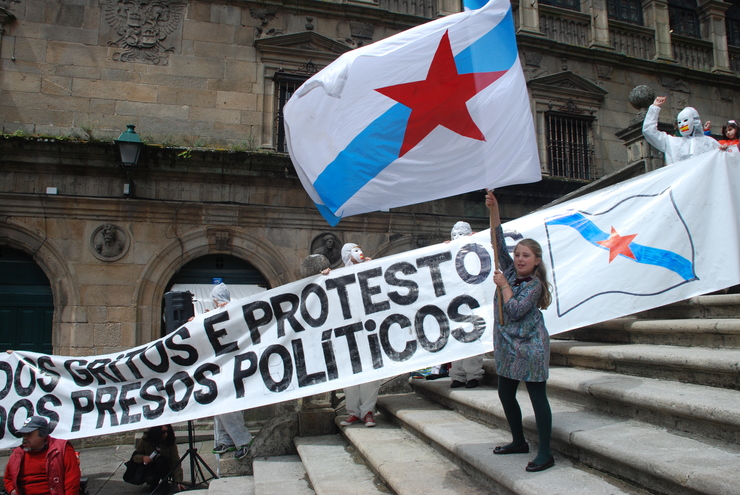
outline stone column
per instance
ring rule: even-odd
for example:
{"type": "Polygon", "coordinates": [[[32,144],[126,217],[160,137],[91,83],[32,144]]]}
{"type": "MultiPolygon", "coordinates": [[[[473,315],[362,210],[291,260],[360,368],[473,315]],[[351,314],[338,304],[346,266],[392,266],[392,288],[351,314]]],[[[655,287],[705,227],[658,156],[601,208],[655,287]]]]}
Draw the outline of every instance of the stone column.
{"type": "Polygon", "coordinates": [[[727,10],[731,5],[719,0],[698,0],[699,5],[697,11],[699,17],[702,39],[713,42],[713,52],[714,66],[711,71],[717,73],[735,74],[730,70],[725,19],[725,14],[727,10]]]}
{"type": "Polygon", "coordinates": [[[438,17],[440,17],[462,11],[462,3],[458,0],[436,0],[437,4],[437,12],[438,17]]]}
{"type": "Polygon", "coordinates": [[[540,32],[539,23],[538,3],[537,0],[519,0],[518,5],[517,13],[519,24],[517,32],[540,36],[544,35],[540,32]]]}
{"type": "Polygon", "coordinates": [[[591,39],[590,48],[598,48],[602,49],[613,50],[610,42],[610,38],[607,7],[606,0],[584,0],[581,5],[584,13],[588,13],[591,17],[591,39]]]}
{"type": "Polygon", "coordinates": [[[666,0],[643,0],[642,4],[644,17],[645,26],[653,28],[655,32],[656,55],[655,60],[662,61],[675,62],[673,55],[668,8],[668,4],[666,0]]]}

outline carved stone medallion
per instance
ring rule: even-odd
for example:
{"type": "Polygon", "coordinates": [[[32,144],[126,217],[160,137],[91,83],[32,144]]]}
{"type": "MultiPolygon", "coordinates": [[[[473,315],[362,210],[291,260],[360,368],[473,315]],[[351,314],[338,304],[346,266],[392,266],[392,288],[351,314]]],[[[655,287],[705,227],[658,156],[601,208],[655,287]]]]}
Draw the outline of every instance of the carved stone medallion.
{"type": "Polygon", "coordinates": [[[92,252],[95,257],[102,261],[110,262],[115,261],[123,257],[127,252],[130,244],[128,234],[120,227],[111,223],[107,223],[99,226],[92,235],[90,241],[90,247],[92,252]]]}

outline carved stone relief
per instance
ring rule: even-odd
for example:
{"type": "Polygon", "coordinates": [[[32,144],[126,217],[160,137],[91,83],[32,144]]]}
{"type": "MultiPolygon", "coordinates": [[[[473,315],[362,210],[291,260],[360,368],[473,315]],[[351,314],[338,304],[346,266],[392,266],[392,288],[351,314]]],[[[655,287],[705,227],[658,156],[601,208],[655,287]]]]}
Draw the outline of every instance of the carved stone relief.
{"type": "Polygon", "coordinates": [[[669,90],[674,91],[690,94],[691,90],[687,82],[683,80],[664,76],[660,76],[660,84],[669,90]]]}
{"type": "Polygon", "coordinates": [[[311,244],[311,253],[325,256],[328,260],[331,267],[336,267],[342,262],[341,253],[342,244],[338,237],[330,233],[323,233],[314,238],[311,244]]]}
{"type": "Polygon", "coordinates": [[[92,252],[95,257],[102,261],[112,262],[121,258],[127,253],[130,243],[128,234],[120,227],[114,224],[108,223],[99,226],[93,233],[90,240],[90,247],[92,252]]]}
{"type": "Polygon", "coordinates": [[[595,67],[597,77],[601,79],[610,80],[613,72],[613,67],[604,65],[597,64],[595,67]]]}
{"type": "Polygon", "coordinates": [[[110,37],[118,37],[107,44],[119,47],[122,51],[113,53],[113,59],[124,62],[139,62],[157,65],[168,65],[168,54],[176,51],[176,43],[179,47],[180,37],[169,37],[174,32],[180,30],[187,6],[186,2],[174,0],[159,0],[155,2],[136,0],[130,0],[124,3],[117,0],[104,0],[102,4],[103,14],[106,23],[111,29],[110,37]]]}
{"type": "Polygon", "coordinates": [[[535,67],[540,67],[543,54],[540,52],[525,51],[522,52],[525,63],[525,65],[535,67]]]}

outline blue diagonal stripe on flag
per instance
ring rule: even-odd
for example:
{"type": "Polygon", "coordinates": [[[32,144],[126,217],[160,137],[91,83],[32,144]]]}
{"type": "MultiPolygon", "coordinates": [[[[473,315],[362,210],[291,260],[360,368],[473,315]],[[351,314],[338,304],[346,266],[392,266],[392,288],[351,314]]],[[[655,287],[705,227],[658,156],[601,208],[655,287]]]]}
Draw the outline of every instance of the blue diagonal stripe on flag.
{"type": "MultiPolygon", "coordinates": [[[[411,112],[409,108],[401,104],[396,104],[364,129],[319,175],[312,185],[323,201],[323,205],[317,204],[317,208],[331,226],[336,226],[342,217],[335,214],[344,204],[370,181],[398,158],[406,127],[411,112]]],[[[518,56],[517,52],[513,18],[510,8],[505,17],[492,29],[455,56],[455,63],[459,74],[505,71],[511,68],[518,56]]],[[[430,63],[433,54],[429,53],[430,63]]]]}
{"type": "MultiPolygon", "coordinates": [[[[637,263],[649,264],[662,267],[677,273],[685,280],[690,280],[695,278],[693,263],[689,260],[671,251],[645,246],[632,242],[629,246],[637,263]]],[[[570,214],[547,220],[547,225],[564,225],[573,228],[585,239],[596,247],[609,251],[608,248],[598,243],[609,238],[609,234],[601,229],[579,212],[575,212],[570,214]]]]}
{"type": "Polygon", "coordinates": [[[556,307],[559,316],[563,316],[599,297],[608,294],[641,297],[661,294],[688,283],[699,280],[696,274],[694,244],[690,231],[673,198],[672,189],[668,188],[659,193],[633,195],[620,200],[615,204],[596,212],[572,210],[544,220],[548,243],[556,307]],[[611,238],[610,230],[622,237],[636,235],[625,247],[635,258],[625,255],[621,248],[613,258],[604,242],[611,238]],[[641,238],[641,243],[633,242],[641,238]]]}

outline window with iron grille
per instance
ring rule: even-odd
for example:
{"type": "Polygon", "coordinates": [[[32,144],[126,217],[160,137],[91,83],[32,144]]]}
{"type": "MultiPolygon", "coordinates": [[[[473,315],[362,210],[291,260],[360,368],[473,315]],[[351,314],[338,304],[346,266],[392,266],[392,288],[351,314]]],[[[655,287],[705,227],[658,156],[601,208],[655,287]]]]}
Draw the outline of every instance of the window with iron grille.
{"type": "Polygon", "coordinates": [[[276,113],[275,122],[275,137],[276,151],[287,153],[288,151],[284,124],[283,107],[292,96],[293,94],[308,78],[300,76],[276,73],[275,78],[276,113]]]}
{"type": "Polygon", "coordinates": [[[548,5],[565,9],[576,11],[580,11],[580,0],[539,0],[540,4],[548,5]]]}
{"type": "Polygon", "coordinates": [[[608,18],[628,23],[639,25],[643,26],[643,13],[641,0],[607,0],[607,4],[608,18]]]}
{"type": "Polygon", "coordinates": [[[553,176],[588,180],[592,179],[593,148],[592,144],[592,126],[593,118],[576,116],[554,112],[546,112],[546,118],[547,160],[549,172],[553,176]]]}
{"type": "Polygon", "coordinates": [[[726,12],[726,29],[728,45],[733,46],[740,47],[740,0],[732,0],[732,5],[726,12]]]}
{"type": "Polygon", "coordinates": [[[668,0],[670,28],[673,33],[681,35],[701,39],[698,16],[696,12],[697,5],[696,0],[668,0]]]}

